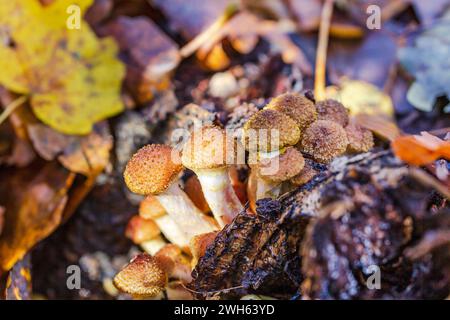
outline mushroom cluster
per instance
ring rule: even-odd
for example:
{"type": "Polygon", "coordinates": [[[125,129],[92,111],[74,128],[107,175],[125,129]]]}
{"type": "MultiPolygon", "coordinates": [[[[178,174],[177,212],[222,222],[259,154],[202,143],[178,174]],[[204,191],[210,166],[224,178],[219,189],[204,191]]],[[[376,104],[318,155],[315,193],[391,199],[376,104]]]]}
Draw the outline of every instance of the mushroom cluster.
{"type": "Polygon", "coordinates": [[[313,178],[323,166],[344,153],[356,153],[368,151],[374,145],[372,133],[352,121],[346,108],[336,100],[327,100],[315,103],[305,96],[297,93],[286,93],[273,99],[262,109],[253,114],[245,123],[241,132],[232,134],[217,125],[208,125],[191,132],[181,151],[166,145],[150,144],[138,150],[128,162],[124,172],[124,180],[130,191],[146,197],[140,204],[139,213],[130,220],[126,232],[127,237],[143,248],[146,254],[137,257],[116,276],[115,283],[119,289],[139,298],[154,296],[163,291],[173,290],[174,283],[186,283],[190,281],[190,272],[220,229],[231,222],[244,208],[243,204],[248,200],[250,211],[255,211],[256,200],[269,197],[275,198],[288,188],[305,184],[313,178]],[[240,164],[251,169],[246,179],[240,179],[237,168],[240,164]],[[191,172],[182,189],[180,177],[185,168],[191,172]]]}
{"type": "Polygon", "coordinates": [[[370,131],[360,126],[350,119],[348,110],[338,101],[329,99],[315,103],[303,95],[296,93],[285,93],[273,99],[261,110],[256,113],[245,123],[242,138],[242,142],[250,155],[252,172],[249,179],[248,196],[250,200],[250,207],[254,210],[256,200],[267,197],[276,198],[279,194],[283,183],[289,181],[290,185],[298,186],[306,183],[315,176],[316,172],[311,162],[327,164],[337,157],[346,153],[358,153],[370,151],[374,144],[373,135],[370,131]],[[265,138],[267,132],[275,132],[269,138],[265,138]],[[267,170],[270,167],[278,170],[267,170]],[[266,174],[261,171],[265,170],[266,174]]]}

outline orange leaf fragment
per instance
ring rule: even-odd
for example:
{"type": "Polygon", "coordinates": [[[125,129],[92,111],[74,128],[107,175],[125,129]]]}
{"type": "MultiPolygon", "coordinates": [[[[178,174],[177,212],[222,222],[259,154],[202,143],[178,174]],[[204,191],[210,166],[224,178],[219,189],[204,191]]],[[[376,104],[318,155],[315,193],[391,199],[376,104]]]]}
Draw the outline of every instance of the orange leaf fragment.
{"type": "Polygon", "coordinates": [[[392,148],[396,156],[405,162],[413,165],[422,166],[431,163],[440,158],[444,158],[450,161],[450,141],[445,141],[426,132],[422,132],[421,135],[411,136],[413,135],[397,137],[392,143],[392,148]]]}

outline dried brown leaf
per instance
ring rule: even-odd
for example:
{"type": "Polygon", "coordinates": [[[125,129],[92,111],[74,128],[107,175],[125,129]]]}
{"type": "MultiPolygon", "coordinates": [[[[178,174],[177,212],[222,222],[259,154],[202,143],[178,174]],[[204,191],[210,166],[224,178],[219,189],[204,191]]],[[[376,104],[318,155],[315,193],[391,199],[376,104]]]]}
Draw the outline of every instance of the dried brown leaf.
{"type": "Polygon", "coordinates": [[[64,208],[67,201],[67,193],[76,175],[63,168],[56,162],[37,163],[24,169],[16,170],[5,170],[0,172],[0,194],[5,195],[0,201],[5,208],[7,213],[3,232],[0,237],[0,270],[6,271],[12,268],[16,262],[22,258],[34,245],[46,237],[59,225],[64,208]]]}
{"type": "Polygon", "coordinates": [[[147,102],[153,98],[155,91],[159,91],[167,89],[170,85],[170,74],[177,66],[180,60],[180,57],[176,43],[163,33],[155,23],[148,18],[142,17],[118,17],[99,29],[100,34],[114,37],[119,45],[121,59],[126,64],[127,68],[125,82],[125,86],[139,103],[143,103],[147,102]]]}

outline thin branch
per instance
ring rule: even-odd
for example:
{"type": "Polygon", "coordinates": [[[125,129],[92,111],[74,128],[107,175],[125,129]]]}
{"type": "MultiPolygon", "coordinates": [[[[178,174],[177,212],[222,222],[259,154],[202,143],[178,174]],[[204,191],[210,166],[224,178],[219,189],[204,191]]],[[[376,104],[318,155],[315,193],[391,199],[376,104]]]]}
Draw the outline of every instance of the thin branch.
{"type": "Polygon", "coordinates": [[[433,188],[440,193],[445,197],[450,200],[450,192],[447,187],[447,186],[444,185],[438,180],[423,170],[418,168],[410,168],[410,175],[419,181],[428,186],[433,188]]]}
{"type": "Polygon", "coordinates": [[[229,5],[225,10],[225,12],[212,24],[206,29],[198,35],[192,40],[180,49],[180,53],[181,57],[185,58],[191,55],[206,43],[207,43],[213,38],[214,38],[226,22],[228,22],[238,11],[238,7],[235,5],[229,5]]]}
{"type": "Polygon", "coordinates": [[[325,99],[325,83],[326,63],[327,53],[329,34],[331,19],[333,11],[333,6],[334,0],[326,0],[323,6],[321,16],[321,20],[319,32],[319,37],[316,55],[315,78],[315,98],[319,101],[325,99]]]}
{"type": "Polygon", "coordinates": [[[0,124],[4,122],[14,111],[14,110],[20,106],[24,103],[25,103],[28,98],[27,96],[21,96],[19,97],[7,105],[4,110],[0,115],[0,124]]]}

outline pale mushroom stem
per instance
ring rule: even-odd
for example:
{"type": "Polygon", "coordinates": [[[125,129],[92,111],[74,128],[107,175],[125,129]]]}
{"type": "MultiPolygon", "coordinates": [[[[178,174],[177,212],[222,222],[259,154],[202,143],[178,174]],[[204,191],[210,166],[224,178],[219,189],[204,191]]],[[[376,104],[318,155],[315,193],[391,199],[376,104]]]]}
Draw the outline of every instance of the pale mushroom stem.
{"type": "Polygon", "coordinates": [[[153,256],[154,255],[162,248],[168,243],[160,236],[158,236],[150,240],[144,242],[139,245],[144,249],[145,253],[146,252],[153,256]]]}
{"type": "Polygon", "coordinates": [[[167,189],[166,191],[160,194],[156,195],[157,198],[166,211],[169,216],[174,220],[189,239],[196,235],[216,230],[217,228],[209,222],[206,218],[187,196],[177,183],[172,183],[167,189]]]}
{"type": "Polygon", "coordinates": [[[272,183],[260,178],[257,178],[256,196],[256,200],[258,200],[264,198],[276,198],[280,195],[281,189],[281,183],[272,183]]]}
{"type": "Polygon", "coordinates": [[[216,220],[221,227],[231,222],[237,214],[243,210],[243,206],[235,193],[231,183],[227,167],[214,169],[195,170],[196,173],[201,184],[204,195],[216,220]]]}
{"type": "Polygon", "coordinates": [[[177,245],[181,248],[189,246],[190,240],[175,221],[172,217],[167,214],[163,215],[163,216],[153,219],[163,234],[169,242],[173,243],[177,245]]]}

